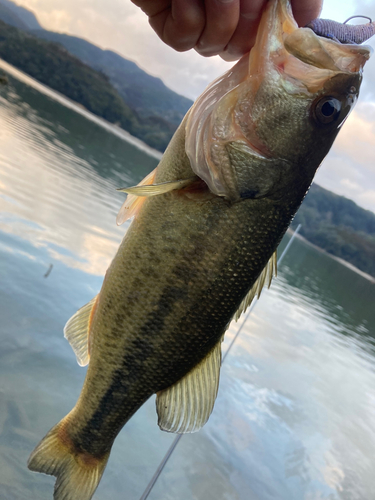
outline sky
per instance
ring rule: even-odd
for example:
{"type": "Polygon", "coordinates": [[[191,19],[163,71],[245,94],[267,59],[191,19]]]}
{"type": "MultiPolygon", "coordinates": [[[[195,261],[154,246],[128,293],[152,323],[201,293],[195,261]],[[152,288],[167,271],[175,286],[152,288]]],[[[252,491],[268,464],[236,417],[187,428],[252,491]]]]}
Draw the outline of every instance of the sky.
{"type": "MultiPolygon", "coordinates": [[[[183,53],[178,53],[161,42],[148,23],[148,19],[140,9],[127,0],[18,0],[15,2],[34,12],[42,26],[46,29],[82,37],[103,48],[113,50],[128,59],[132,60],[149,73],[162,79],[171,89],[192,99],[196,98],[210,82],[229,69],[234,64],[225,62],[218,57],[205,58],[199,55],[193,50],[183,53]]],[[[317,183],[328,189],[352,199],[361,206],[375,212],[375,54],[366,65],[360,98],[355,109],[351,114],[339,135],[332,150],[319,170],[316,179],[317,183]]],[[[321,17],[342,22],[350,16],[356,14],[363,14],[375,18],[375,0],[325,0],[321,17]]],[[[371,40],[370,44],[375,48],[375,40],[371,40]]]]}

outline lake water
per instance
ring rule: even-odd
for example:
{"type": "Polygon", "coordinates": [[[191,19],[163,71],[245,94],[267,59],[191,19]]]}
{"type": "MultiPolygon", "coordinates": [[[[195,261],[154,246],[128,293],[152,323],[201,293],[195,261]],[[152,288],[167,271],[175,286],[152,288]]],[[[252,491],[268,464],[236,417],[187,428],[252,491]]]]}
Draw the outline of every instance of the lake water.
{"type": "MultiPolygon", "coordinates": [[[[218,399],[209,422],[200,433],[183,436],[150,494],[149,500],[375,500],[375,284],[303,242],[296,239],[286,255],[271,289],[263,294],[223,363],[218,399]]],[[[81,389],[86,370],[77,365],[74,355],[62,332],[67,319],[98,292],[105,272],[127,227],[115,225],[115,216],[125,197],[114,189],[135,184],[156,166],[157,159],[123,139],[125,135],[114,127],[104,126],[70,103],[68,107],[28,79],[12,79],[0,91],[0,500],[52,500],[54,478],[29,472],[26,465],[29,454],[45,433],[73,407],[81,389]]],[[[154,398],[150,399],[133,417],[117,438],[105,474],[93,499],[138,500],[175,437],[158,429],[154,398]]],[[[230,326],[224,345],[224,351],[243,320],[230,326]]]]}

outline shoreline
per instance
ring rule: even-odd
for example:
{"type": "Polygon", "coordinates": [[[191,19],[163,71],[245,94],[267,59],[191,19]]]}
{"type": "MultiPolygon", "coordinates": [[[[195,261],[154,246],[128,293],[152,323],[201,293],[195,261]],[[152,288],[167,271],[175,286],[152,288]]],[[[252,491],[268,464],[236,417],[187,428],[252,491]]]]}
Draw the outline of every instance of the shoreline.
{"type": "Polygon", "coordinates": [[[63,105],[76,112],[112,133],[151,156],[159,160],[161,159],[162,153],[149,146],[141,140],[133,136],[129,132],[89,111],[81,105],[55,90],[40,82],[26,73],[13,66],[0,58],[0,68],[9,75],[26,84],[63,105]]]}
{"type": "MultiPolygon", "coordinates": [[[[333,259],[360,275],[364,278],[371,282],[375,284],[375,278],[372,276],[361,270],[352,264],[347,261],[328,252],[322,248],[314,244],[298,233],[295,237],[299,239],[315,249],[333,259]]],[[[295,232],[289,227],[287,231],[287,234],[291,235],[295,232]]]]}

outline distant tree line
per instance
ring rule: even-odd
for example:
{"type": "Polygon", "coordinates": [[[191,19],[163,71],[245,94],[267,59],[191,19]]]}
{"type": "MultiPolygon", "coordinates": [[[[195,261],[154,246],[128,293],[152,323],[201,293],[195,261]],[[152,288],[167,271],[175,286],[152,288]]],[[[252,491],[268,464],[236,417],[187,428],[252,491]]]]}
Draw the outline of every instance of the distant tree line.
{"type": "Polygon", "coordinates": [[[104,50],[85,40],[75,36],[39,29],[30,31],[32,34],[42,39],[61,44],[68,52],[96,70],[101,71],[108,76],[110,82],[125,102],[142,118],[159,118],[158,125],[160,130],[169,130],[172,124],[173,131],[179,125],[186,113],[193,103],[190,99],[180,95],[168,88],[160,79],[149,74],[143,70],[135,63],[110,50],[104,50]]]}
{"type": "Polygon", "coordinates": [[[292,228],[296,228],[297,224],[302,223],[301,233],[306,239],[330,253],[349,262],[361,270],[375,277],[375,214],[358,206],[352,201],[342,196],[337,195],[317,185],[313,184],[292,224],[292,228]]]}
{"type": "Polygon", "coordinates": [[[91,68],[75,57],[59,44],[42,40],[22,30],[13,27],[0,20],[0,57],[29,75],[80,104],[90,111],[114,124],[118,125],[156,149],[163,151],[168,144],[175,127],[161,123],[163,119],[149,118],[140,118],[123,100],[104,74],[91,68]]]}

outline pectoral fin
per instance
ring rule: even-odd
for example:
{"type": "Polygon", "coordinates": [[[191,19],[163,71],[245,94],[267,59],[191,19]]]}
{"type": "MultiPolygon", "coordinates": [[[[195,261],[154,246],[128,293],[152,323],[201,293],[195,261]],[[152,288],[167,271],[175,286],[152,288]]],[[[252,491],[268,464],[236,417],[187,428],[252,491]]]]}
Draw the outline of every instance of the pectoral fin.
{"type": "Polygon", "coordinates": [[[198,431],[207,421],[213,409],[217,394],[219,382],[221,359],[221,339],[217,344],[203,360],[181,379],[170,387],[158,393],[156,402],[158,417],[158,424],[161,429],[170,432],[181,433],[190,433],[198,431]]]}
{"type": "Polygon", "coordinates": [[[64,336],[69,342],[76,356],[78,364],[81,366],[86,366],[89,362],[89,334],[91,321],[98,299],[98,295],[91,300],[91,301],[81,308],[69,319],[64,328],[64,336]]]}
{"type": "Polygon", "coordinates": [[[191,177],[191,178],[180,180],[149,185],[138,185],[133,187],[121,188],[117,191],[125,192],[129,194],[143,197],[147,197],[154,196],[166,193],[175,190],[184,188],[196,181],[197,177],[191,177]]]}
{"type": "MultiPolygon", "coordinates": [[[[133,195],[129,194],[120,209],[116,218],[116,224],[119,225],[123,224],[127,220],[136,215],[140,210],[146,198],[133,195]]],[[[146,176],[138,185],[137,187],[139,187],[152,184],[155,178],[156,174],[156,168],[151,173],[146,176]]]]}
{"type": "Polygon", "coordinates": [[[136,186],[117,189],[118,191],[127,193],[128,195],[117,216],[116,221],[117,225],[120,225],[130,218],[138,214],[146,198],[162,194],[175,190],[181,189],[188,186],[196,181],[197,177],[168,182],[153,184],[156,174],[156,168],[136,186]]]}
{"type": "Polygon", "coordinates": [[[277,251],[275,251],[258,278],[250,290],[241,303],[239,308],[235,314],[234,318],[237,322],[243,312],[249,307],[253,300],[256,295],[259,299],[262,289],[266,283],[268,288],[270,287],[273,277],[277,275],[277,251]]]}

